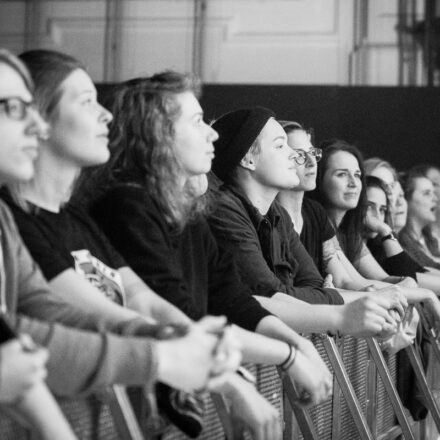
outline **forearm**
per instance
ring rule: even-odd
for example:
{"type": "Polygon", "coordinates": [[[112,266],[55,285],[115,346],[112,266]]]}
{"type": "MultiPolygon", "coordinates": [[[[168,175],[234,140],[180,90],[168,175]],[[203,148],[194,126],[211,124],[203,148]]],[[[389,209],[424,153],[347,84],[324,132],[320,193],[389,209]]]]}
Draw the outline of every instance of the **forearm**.
{"type": "Polygon", "coordinates": [[[424,272],[420,273],[416,274],[417,279],[417,283],[418,283],[420,287],[431,290],[438,295],[440,295],[440,273],[438,274],[434,274],[430,272],[424,272]]]}
{"type": "Polygon", "coordinates": [[[256,329],[256,333],[253,333],[234,325],[234,333],[237,337],[242,347],[242,351],[243,361],[259,364],[277,365],[282,363],[287,357],[289,353],[289,349],[286,343],[293,344],[294,336],[289,338],[290,334],[294,332],[288,328],[285,336],[281,328],[278,332],[276,328],[280,325],[283,326],[285,325],[275,317],[267,317],[262,319],[256,329]],[[276,337],[281,335],[284,337],[276,337]]]}
{"type": "Polygon", "coordinates": [[[435,293],[431,290],[424,288],[402,288],[402,292],[403,292],[409,304],[427,301],[432,301],[436,299],[435,293]]]}
{"type": "Polygon", "coordinates": [[[54,393],[61,396],[72,396],[81,393],[89,394],[103,389],[108,386],[118,383],[130,385],[140,385],[155,381],[157,377],[157,366],[159,359],[156,352],[156,343],[150,339],[133,337],[122,338],[111,334],[101,334],[83,331],[58,325],[41,322],[21,317],[17,322],[17,331],[30,334],[35,342],[46,347],[50,354],[47,366],[48,373],[47,382],[49,386],[54,393]]]}
{"type": "MultiPolygon", "coordinates": [[[[355,290],[341,289],[337,289],[339,293],[342,297],[343,298],[345,303],[349,303],[363,297],[368,297],[371,293],[363,290],[355,290]]],[[[364,288],[366,287],[365,285],[364,288]]]]}
{"type": "Polygon", "coordinates": [[[150,317],[164,325],[169,324],[184,324],[192,322],[182,311],[162,298],[158,296],[152,300],[150,295],[146,295],[145,285],[135,288],[133,285],[133,289],[137,290],[137,293],[131,296],[129,301],[127,301],[127,307],[140,313],[145,316],[150,317]]]}
{"type": "Polygon", "coordinates": [[[323,305],[312,305],[282,293],[277,293],[272,298],[256,297],[257,300],[269,311],[280,318],[287,326],[296,331],[302,333],[314,333],[329,332],[336,333],[339,329],[340,310],[343,306],[323,305]]]}

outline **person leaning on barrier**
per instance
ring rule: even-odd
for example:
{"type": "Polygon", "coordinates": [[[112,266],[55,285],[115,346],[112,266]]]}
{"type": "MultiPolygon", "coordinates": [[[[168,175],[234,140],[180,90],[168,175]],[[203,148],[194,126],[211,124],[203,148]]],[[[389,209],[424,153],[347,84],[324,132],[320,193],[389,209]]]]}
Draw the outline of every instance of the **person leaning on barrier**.
{"type": "Polygon", "coordinates": [[[280,190],[293,188],[299,183],[293,162],[294,153],[287,144],[287,136],[280,124],[275,120],[274,113],[266,108],[258,107],[238,110],[225,114],[214,122],[213,127],[219,132],[220,138],[215,143],[215,157],[213,163],[213,172],[226,184],[211,193],[214,208],[209,218],[209,223],[219,244],[230,250],[236,258],[241,277],[261,303],[298,332],[326,332],[348,334],[360,337],[381,334],[389,334],[395,331],[396,323],[387,310],[394,306],[403,307],[399,302],[392,303],[389,298],[379,298],[376,302],[369,298],[361,298],[346,304],[341,296],[335,289],[323,287],[323,280],[294,229],[290,217],[275,199],[280,190]]]}
{"type": "Polygon", "coordinates": [[[165,72],[149,78],[139,78],[123,84],[115,94],[113,107],[114,119],[110,132],[112,157],[108,165],[88,182],[92,188],[104,188],[102,193],[92,197],[91,212],[116,247],[141,278],[158,292],[193,318],[200,316],[207,312],[224,314],[236,325],[260,334],[254,334],[235,327],[243,348],[243,356],[246,361],[273,365],[282,364],[289,354],[289,345],[297,346],[296,359],[288,370],[288,375],[309,392],[310,402],[325,399],[331,391],[328,371],[310,343],[299,336],[261,306],[240,283],[232,257],[217,245],[206,222],[203,201],[192,186],[193,180],[209,171],[213,155],[213,142],[218,136],[203,120],[203,112],[196,97],[198,92],[193,78],[174,72],[165,72]],[[281,341],[268,340],[261,335],[271,336],[281,341]],[[307,373],[308,368],[316,369],[314,374],[307,373]]]}
{"type": "Polygon", "coordinates": [[[335,228],[341,247],[354,266],[363,276],[381,281],[389,281],[397,283],[409,304],[423,302],[431,315],[435,326],[440,326],[440,302],[433,291],[423,287],[419,287],[415,280],[410,277],[392,277],[380,266],[366,246],[362,235],[364,218],[364,209],[366,205],[365,195],[366,189],[364,182],[363,161],[360,151],[355,147],[342,140],[330,140],[323,143],[323,157],[318,168],[317,187],[314,196],[325,208],[335,228]]]}
{"type": "MultiPolygon", "coordinates": [[[[190,326],[186,336],[172,340],[158,341],[145,337],[122,337],[106,331],[122,332],[128,329],[141,335],[149,329],[144,319],[115,323],[113,327],[96,313],[87,314],[64,301],[60,296],[50,290],[40,271],[23,244],[11,215],[4,203],[0,202],[1,258],[2,289],[1,308],[13,315],[12,320],[18,332],[28,333],[36,342],[47,348],[50,355],[47,365],[47,382],[52,391],[59,395],[69,396],[101,390],[107,386],[119,383],[124,384],[141,385],[159,380],[177,388],[196,389],[208,385],[212,372],[219,373],[235,370],[240,356],[235,356],[231,366],[226,352],[217,353],[221,360],[212,354],[219,341],[216,334],[223,329],[225,322],[220,318],[213,318],[190,326]],[[66,326],[81,327],[77,329],[66,326]]],[[[0,150],[2,159],[0,163],[0,181],[1,185],[16,183],[30,179],[34,171],[33,162],[38,152],[38,139],[44,136],[47,127],[35,109],[32,93],[33,86],[28,73],[20,61],[7,51],[0,51],[0,150]]]]}

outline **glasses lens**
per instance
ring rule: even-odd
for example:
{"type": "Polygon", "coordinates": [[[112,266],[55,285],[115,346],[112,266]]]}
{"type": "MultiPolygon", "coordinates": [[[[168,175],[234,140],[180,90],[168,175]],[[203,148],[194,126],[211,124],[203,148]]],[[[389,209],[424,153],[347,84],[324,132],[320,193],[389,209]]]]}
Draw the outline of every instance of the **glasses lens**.
{"type": "Polygon", "coordinates": [[[299,150],[301,151],[296,150],[295,153],[294,159],[295,161],[298,165],[302,165],[304,164],[306,160],[306,156],[303,151],[299,150]]]}
{"type": "Polygon", "coordinates": [[[317,162],[321,160],[322,156],[322,150],[318,148],[314,148],[311,152],[311,154],[313,154],[317,162]]]}
{"type": "Polygon", "coordinates": [[[10,118],[17,120],[21,120],[25,118],[27,108],[28,104],[30,106],[31,104],[23,101],[17,98],[13,98],[6,101],[5,105],[6,111],[10,118]]]}

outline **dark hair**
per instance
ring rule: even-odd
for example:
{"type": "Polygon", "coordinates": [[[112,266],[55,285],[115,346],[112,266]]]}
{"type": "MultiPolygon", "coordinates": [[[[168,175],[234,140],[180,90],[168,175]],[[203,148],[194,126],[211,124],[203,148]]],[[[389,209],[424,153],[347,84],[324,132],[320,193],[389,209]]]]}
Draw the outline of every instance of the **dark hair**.
{"type": "Polygon", "coordinates": [[[386,210],[385,221],[388,225],[392,226],[391,215],[391,205],[390,194],[389,189],[386,183],[381,179],[374,176],[369,175],[365,177],[366,189],[371,188],[377,188],[383,191],[386,197],[386,210]]]}
{"type": "Polygon", "coordinates": [[[53,117],[62,94],[62,90],[61,86],[64,80],[74,71],[80,69],[86,70],[82,63],[69,55],[51,50],[33,50],[22,53],[19,57],[25,64],[29,70],[35,85],[34,96],[41,116],[48,121],[53,117]]]}
{"type": "Polygon", "coordinates": [[[9,51],[5,49],[0,48],[0,63],[6,64],[10,67],[21,77],[27,88],[33,95],[34,92],[34,85],[28,70],[21,60],[9,51]]]}
{"type": "MultiPolygon", "coordinates": [[[[406,172],[400,174],[400,181],[404,192],[405,198],[409,201],[413,194],[415,190],[415,183],[416,179],[420,178],[424,178],[429,180],[425,173],[431,168],[436,168],[435,166],[425,165],[419,165],[412,168],[406,172]]],[[[422,233],[425,239],[427,247],[431,253],[437,257],[440,257],[440,252],[438,240],[434,236],[429,225],[422,229],[422,233]]]]}
{"type": "Polygon", "coordinates": [[[173,71],[167,71],[148,78],[136,78],[120,85],[114,92],[112,110],[114,118],[110,127],[110,145],[111,157],[108,163],[95,173],[93,180],[98,181],[98,186],[107,187],[122,177],[132,179],[133,183],[142,185],[160,207],[168,221],[178,227],[183,228],[187,221],[203,209],[200,199],[194,195],[189,184],[182,195],[179,183],[181,172],[181,166],[175,154],[173,146],[175,132],[173,127],[181,112],[181,108],[175,96],[185,92],[191,92],[198,97],[200,93],[200,82],[191,75],[178,73],[173,71]]]}
{"type": "Polygon", "coordinates": [[[424,177],[428,178],[428,174],[430,170],[436,170],[440,172],[440,167],[436,166],[438,165],[425,163],[424,164],[420,164],[413,167],[409,170],[410,173],[418,176],[419,177],[424,177]]]}
{"type": "Polygon", "coordinates": [[[328,201],[323,191],[323,179],[328,167],[329,159],[336,153],[342,151],[346,152],[352,155],[357,159],[361,173],[362,186],[358,204],[355,208],[346,212],[343,219],[336,232],[339,240],[344,251],[348,258],[352,261],[356,260],[359,256],[363,245],[362,234],[361,236],[363,220],[365,215],[366,203],[365,178],[363,166],[363,158],[361,153],[355,146],[350,144],[343,140],[334,139],[321,142],[320,147],[323,151],[322,158],[318,165],[317,180],[316,190],[312,192],[312,196],[321,203],[324,207],[328,208],[328,201]]]}
{"type": "Polygon", "coordinates": [[[391,172],[395,181],[396,181],[398,180],[398,176],[396,170],[390,163],[390,162],[384,160],[378,157],[372,157],[365,160],[364,161],[364,166],[365,174],[370,176],[373,172],[379,168],[384,168],[391,172]]]}
{"type": "Polygon", "coordinates": [[[406,199],[409,200],[412,196],[415,189],[415,180],[419,178],[424,178],[429,180],[426,174],[429,169],[435,167],[419,165],[412,168],[405,172],[399,174],[400,180],[399,178],[406,199]]]}

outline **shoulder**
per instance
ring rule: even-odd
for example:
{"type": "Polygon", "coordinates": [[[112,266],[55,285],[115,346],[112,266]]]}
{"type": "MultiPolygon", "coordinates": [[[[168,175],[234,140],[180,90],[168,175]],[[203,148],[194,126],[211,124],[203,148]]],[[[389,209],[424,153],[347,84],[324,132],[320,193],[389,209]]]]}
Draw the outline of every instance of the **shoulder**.
{"type": "Polygon", "coordinates": [[[104,215],[109,216],[127,217],[128,213],[133,213],[147,215],[159,211],[159,208],[145,188],[140,185],[128,183],[119,184],[107,189],[91,206],[90,211],[93,217],[99,217],[104,215]]]}
{"type": "Polygon", "coordinates": [[[117,204],[121,203],[137,201],[142,202],[146,201],[149,197],[147,192],[142,186],[128,183],[118,184],[110,188],[104,192],[98,200],[102,203],[106,203],[117,204]]]}
{"type": "Polygon", "coordinates": [[[309,198],[305,197],[303,201],[302,209],[303,215],[308,217],[311,221],[316,219],[319,223],[328,221],[328,216],[326,211],[324,207],[318,202],[309,198]]]}
{"type": "Polygon", "coordinates": [[[0,199],[0,223],[3,229],[11,230],[12,229],[16,229],[14,218],[9,207],[8,206],[4,201],[0,199]]]}
{"type": "Polygon", "coordinates": [[[218,190],[210,190],[209,194],[209,198],[212,209],[209,215],[209,219],[221,219],[243,217],[248,217],[248,215],[244,204],[240,197],[227,187],[224,186],[218,190]]]}

